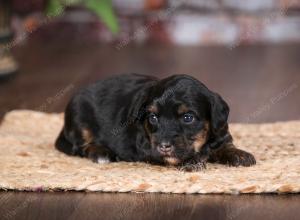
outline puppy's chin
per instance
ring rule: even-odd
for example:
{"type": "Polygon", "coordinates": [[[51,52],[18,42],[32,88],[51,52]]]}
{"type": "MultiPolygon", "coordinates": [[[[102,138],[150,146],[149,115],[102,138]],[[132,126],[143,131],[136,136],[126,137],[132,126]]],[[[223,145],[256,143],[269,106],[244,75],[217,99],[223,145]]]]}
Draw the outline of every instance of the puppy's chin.
{"type": "Polygon", "coordinates": [[[170,156],[166,156],[165,158],[164,156],[164,160],[166,164],[174,166],[179,164],[181,162],[178,158],[170,156]]]}

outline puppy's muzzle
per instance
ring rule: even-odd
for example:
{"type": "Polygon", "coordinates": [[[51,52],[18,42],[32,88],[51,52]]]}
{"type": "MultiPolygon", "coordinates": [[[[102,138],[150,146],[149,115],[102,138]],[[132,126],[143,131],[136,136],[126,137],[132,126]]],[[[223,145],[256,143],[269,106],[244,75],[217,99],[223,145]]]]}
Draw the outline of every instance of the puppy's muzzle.
{"type": "Polygon", "coordinates": [[[168,142],[164,142],[160,144],[157,148],[157,149],[159,152],[160,153],[165,156],[170,156],[174,149],[173,145],[172,145],[168,142]]]}

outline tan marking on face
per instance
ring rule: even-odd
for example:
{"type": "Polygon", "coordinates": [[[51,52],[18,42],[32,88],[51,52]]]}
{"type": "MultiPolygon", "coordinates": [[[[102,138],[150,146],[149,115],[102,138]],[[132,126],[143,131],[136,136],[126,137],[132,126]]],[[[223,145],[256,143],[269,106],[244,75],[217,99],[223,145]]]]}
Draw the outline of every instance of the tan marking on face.
{"type": "Polygon", "coordinates": [[[172,165],[174,166],[179,164],[180,162],[181,161],[177,158],[173,157],[165,157],[164,160],[167,164],[172,165]]]}
{"type": "Polygon", "coordinates": [[[91,144],[89,143],[93,142],[93,138],[94,138],[90,130],[86,129],[83,129],[82,132],[82,137],[86,145],[87,144],[91,144]]]}
{"type": "Polygon", "coordinates": [[[195,140],[192,145],[195,151],[195,152],[199,152],[203,146],[206,142],[208,137],[209,123],[207,122],[205,122],[204,128],[194,136],[195,140]]]}
{"type": "Polygon", "coordinates": [[[179,115],[185,113],[187,113],[189,110],[187,106],[183,104],[179,106],[177,111],[179,115]]]}
{"type": "Polygon", "coordinates": [[[149,106],[148,106],[147,110],[152,113],[158,113],[158,109],[156,105],[151,105],[149,106]]]}

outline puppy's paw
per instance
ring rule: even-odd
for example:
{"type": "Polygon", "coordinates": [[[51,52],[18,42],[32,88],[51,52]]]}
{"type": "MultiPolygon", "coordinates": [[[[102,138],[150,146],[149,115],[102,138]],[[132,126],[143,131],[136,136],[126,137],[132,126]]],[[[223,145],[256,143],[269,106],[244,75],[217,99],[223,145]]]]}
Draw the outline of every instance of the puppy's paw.
{"type": "Polygon", "coordinates": [[[111,162],[109,158],[108,157],[104,157],[100,156],[96,159],[94,160],[93,161],[99,164],[106,164],[111,162]]]}
{"type": "Polygon", "coordinates": [[[83,149],[83,156],[87,157],[88,158],[94,162],[100,164],[105,164],[111,162],[109,157],[107,153],[103,151],[100,147],[94,146],[88,146],[84,148],[83,149]]]}
{"type": "Polygon", "coordinates": [[[187,163],[183,165],[178,168],[180,171],[191,172],[196,172],[201,171],[205,169],[206,169],[206,163],[204,162],[200,162],[196,163],[187,163]]]}
{"type": "Polygon", "coordinates": [[[231,148],[233,149],[229,149],[223,152],[220,163],[221,162],[230,166],[251,166],[257,163],[253,155],[247,152],[236,148],[231,148]]]}

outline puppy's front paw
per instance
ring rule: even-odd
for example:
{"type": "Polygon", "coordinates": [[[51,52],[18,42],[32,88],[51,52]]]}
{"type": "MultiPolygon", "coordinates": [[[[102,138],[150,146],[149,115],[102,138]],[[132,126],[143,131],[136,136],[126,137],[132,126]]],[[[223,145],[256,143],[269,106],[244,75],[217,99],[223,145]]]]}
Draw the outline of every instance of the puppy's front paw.
{"type": "Polygon", "coordinates": [[[206,163],[204,162],[200,162],[196,163],[187,163],[179,167],[180,172],[181,171],[190,172],[194,172],[201,171],[205,169],[206,169],[206,163]]]}
{"type": "Polygon", "coordinates": [[[220,159],[222,163],[227,164],[230,166],[251,166],[257,163],[253,155],[247,152],[236,148],[232,148],[227,150],[222,153],[222,157],[220,159]]]}

